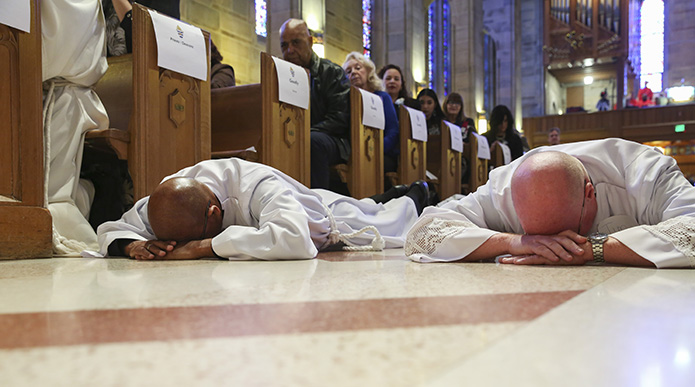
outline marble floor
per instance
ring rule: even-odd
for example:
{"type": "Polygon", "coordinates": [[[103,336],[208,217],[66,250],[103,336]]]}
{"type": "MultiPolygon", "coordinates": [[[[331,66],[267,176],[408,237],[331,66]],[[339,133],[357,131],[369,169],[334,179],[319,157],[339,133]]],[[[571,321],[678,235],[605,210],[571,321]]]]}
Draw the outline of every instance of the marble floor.
{"type": "Polygon", "coordinates": [[[695,271],[642,269],[605,266],[565,267],[516,267],[492,263],[420,264],[407,261],[401,249],[377,253],[329,252],[309,261],[265,262],[232,262],[216,260],[173,262],[141,262],[124,259],[72,258],[0,262],[0,386],[641,386],[693,386],[695,376],[695,271]]]}

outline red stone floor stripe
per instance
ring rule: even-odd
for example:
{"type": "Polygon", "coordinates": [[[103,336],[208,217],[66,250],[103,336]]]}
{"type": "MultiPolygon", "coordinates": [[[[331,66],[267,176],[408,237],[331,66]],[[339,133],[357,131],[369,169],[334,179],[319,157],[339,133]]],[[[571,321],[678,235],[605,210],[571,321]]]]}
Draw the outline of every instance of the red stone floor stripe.
{"type": "Polygon", "coordinates": [[[555,292],[384,299],[265,304],[202,306],[34,313],[10,314],[0,315],[0,348],[6,349],[110,343],[178,340],[342,331],[508,322],[532,320],[581,293],[581,291],[560,291],[555,292]]]}

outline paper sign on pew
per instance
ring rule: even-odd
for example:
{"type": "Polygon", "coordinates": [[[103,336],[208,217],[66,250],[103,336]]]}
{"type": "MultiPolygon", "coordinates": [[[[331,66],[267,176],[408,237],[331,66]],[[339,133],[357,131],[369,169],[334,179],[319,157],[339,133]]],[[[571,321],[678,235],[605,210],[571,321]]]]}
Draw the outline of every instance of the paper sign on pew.
{"type": "Polygon", "coordinates": [[[158,66],[174,71],[205,81],[208,75],[207,51],[202,31],[198,28],[176,19],[160,14],[153,10],[148,10],[151,16],[157,44],[158,60],[158,66]]]}
{"type": "Polygon", "coordinates": [[[362,89],[358,89],[361,93],[363,105],[363,115],[362,122],[364,126],[366,126],[383,130],[385,127],[385,117],[383,103],[380,97],[375,94],[362,89]]]}
{"type": "Polygon", "coordinates": [[[415,140],[426,142],[428,137],[428,132],[425,114],[418,110],[410,108],[404,105],[401,105],[402,108],[406,108],[409,114],[410,119],[412,132],[411,138],[415,140]]]}
{"type": "Polygon", "coordinates": [[[4,24],[10,27],[18,29],[28,33],[30,33],[30,21],[31,13],[30,0],[13,0],[9,1],[0,1],[0,24],[4,24]]]}
{"type": "Polygon", "coordinates": [[[463,152],[462,129],[462,128],[456,125],[444,120],[443,122],[449,127],[449,130],[451,142],[451,149],[459,153],[463,152]]]}
{"type": "Polygon", "coordinates": [[[488,142],[486,137],[478,134],[474,132],[470,132],[477,138],[478,144],[478,149],[477,154],[478,158],[483,159],[490,160],[491,156],[489,147],[488,142]]]}
{"type": "Polygon", "coordinates": [[[310,100],[309,79],[307,73],[303,67],[296,65],[292,63],[273,56],[272,58],[275,64],[278,80],[278,100],[303,109],[308,109],[310,100]]]}
{"type": "Polygon", "coordinates": [[[505,144],[503,144],[500,142],[498,142],[498,146],[502,146],[501,147],[503,153],[503,157],[504,165],[510,164],[511,160],[511,151],[509,147],[505,144]]]}

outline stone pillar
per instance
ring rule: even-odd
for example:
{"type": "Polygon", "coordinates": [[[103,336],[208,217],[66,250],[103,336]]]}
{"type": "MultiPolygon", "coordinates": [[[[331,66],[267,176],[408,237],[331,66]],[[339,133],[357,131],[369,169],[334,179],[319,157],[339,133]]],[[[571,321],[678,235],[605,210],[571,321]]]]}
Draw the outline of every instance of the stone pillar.
{"type": "MultiPolygon", "coordinates": [[[[544,77],[545,73],[542,48],[543,44],[543,3],[536,0],[521,0],[521,75],[521,86],[522,114],[527,117],[541,116],[546,114],[545,109],[545,91],[544,87],[545,81],[544,77]]],[[[521,121],[517,120],[518,128],[521,121]]]]}
{"type": "Polygon", "coordinates": [[[521,39],[517,38],[522,30],[519,25],[520,15],[519,0],[486,0],[484,4],[484,27],[497,44],[498,77],[497,82],[497,98],[496,105],[506,105],[511,111],[514,116],[516,127],[519,128],[522,121],[520,81],[520,56],[521,39]]]}
{"type": "Polygon", "coordinates": [[[451,91],[460,93],[464,100],[464,112],[467,117],[473,118],[477,125],[477,113],[483,110],[483,45],[482,41],[483,19],[483,8],[481,0],[450,0],[451,16],[452,75],[451,91]]]}
{"type": "Polygon", "coordinates": [[[665,36],[664,59],[664,67],[663,87],[666,88],[679,85],[684,78],[686,85],[695,86],[695,49],[695,30],[693,20],[695,20],[695,3],[691,0],[671,0],[669,1],[664,1],[665,9],[665,21],[664,30],[665,36]]]}

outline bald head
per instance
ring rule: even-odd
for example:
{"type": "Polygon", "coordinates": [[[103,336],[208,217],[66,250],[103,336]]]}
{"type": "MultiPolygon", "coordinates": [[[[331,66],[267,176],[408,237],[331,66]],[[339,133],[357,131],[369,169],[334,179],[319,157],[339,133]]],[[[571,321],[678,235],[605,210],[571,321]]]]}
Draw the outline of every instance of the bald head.
{"type": "Polygon", "coordinates": [[[579,160],[567,154],[560,152],[540,152],[530,156],[523,161],[514,173],[511,185],[513,204],[525,233],[535,235],[540,234],[544,235],[557,234],[566,230],[572,230],[578,232],[584,201],[586,184],[589,180],[587,172],[579,160]]]}
{"type": "Polygon", "coordinates": [[[281,48],[283,55],[283,59],[302,67],[309,68],[311,61],[312,49],[313,41],[307,25],[302,19],[289,19],[283,23],[280,29],[280,38],[281,48]]]}
{"type": "Polygon", "coordinates": [[[174,178],[161,183],[149,197],[148,206],[148,216],[150,224],[157,238],[161,240],[187,241],[200,239],[204,229],[206,211],[208,210],[208,203],[216,197],[205,185],[193,179],[187,178],[174,178]]]}

